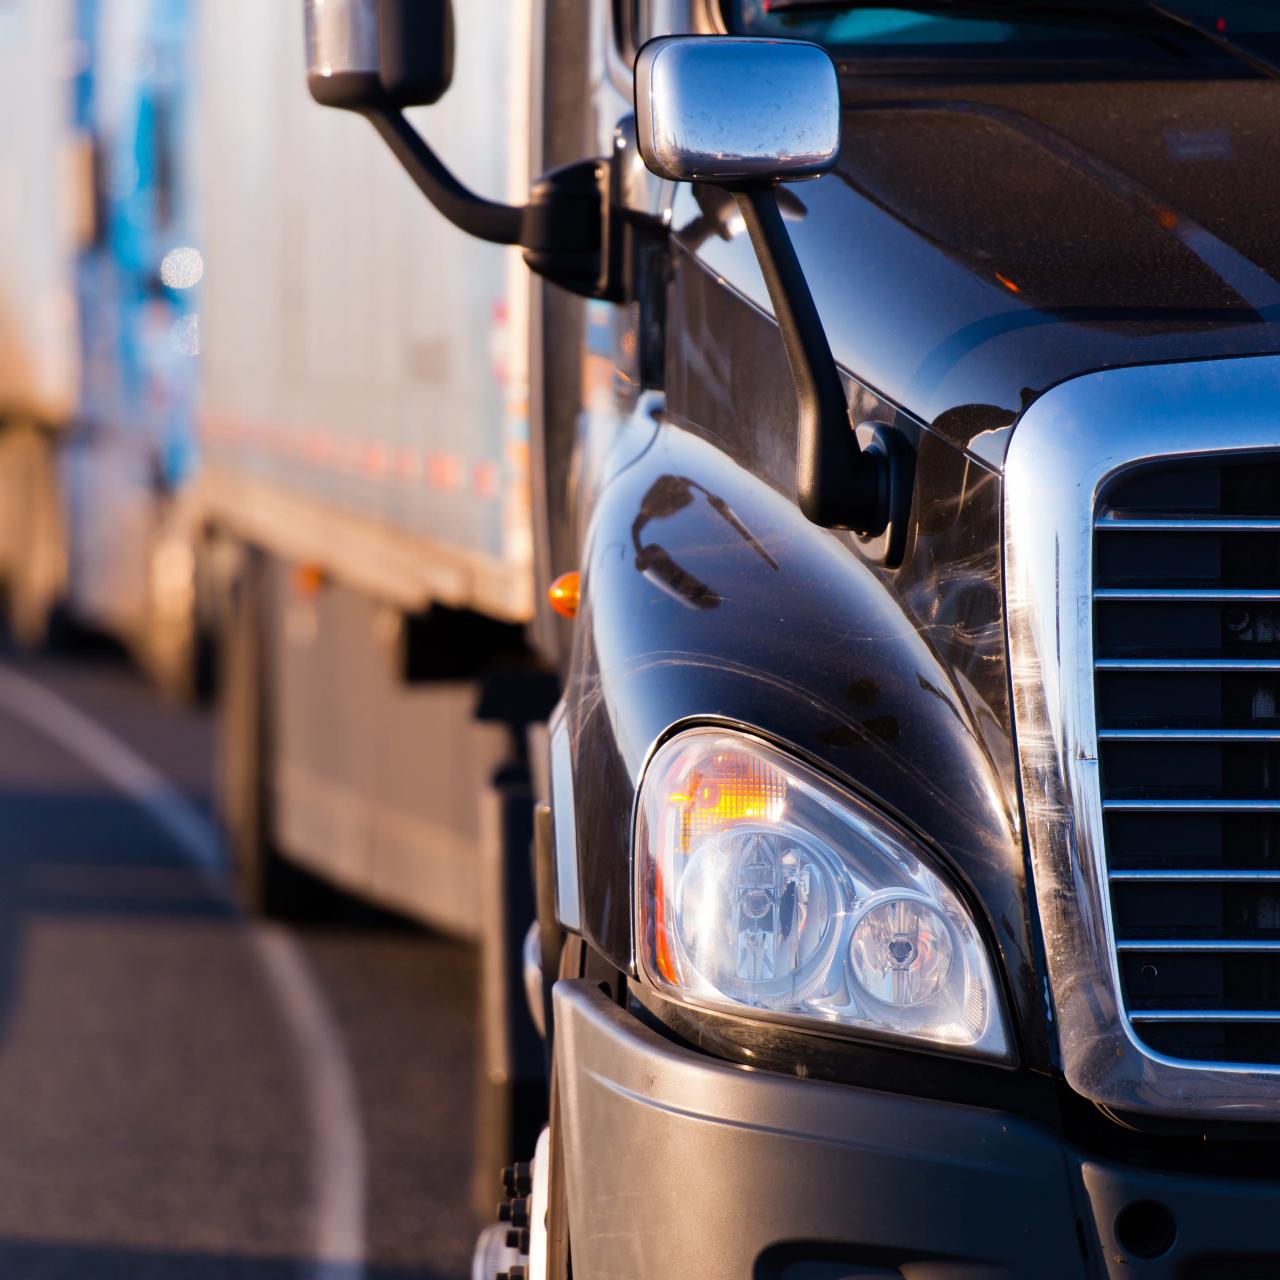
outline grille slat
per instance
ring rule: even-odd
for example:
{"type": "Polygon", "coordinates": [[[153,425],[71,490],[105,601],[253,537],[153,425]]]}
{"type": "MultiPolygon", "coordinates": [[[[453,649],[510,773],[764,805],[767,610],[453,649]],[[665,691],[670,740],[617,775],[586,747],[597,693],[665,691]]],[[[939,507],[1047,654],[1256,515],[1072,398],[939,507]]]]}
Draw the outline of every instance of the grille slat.
{"type": "Polygon", "coordinates": [[[1099,729],[1098,736],[1100,741],[1134,742],[1158,742],[1264,743],[1269,742],[1280,742],[1280,731],[1256,729],[1188,729],[1166,728],[1136,729],[1111,729],[1099,729]]]}
{"type": "Polygon", "coordinates": [[[1142,1010],[1131,1012],[1130,1017],[1135,1022],[1177,1023],[1182,1022],[1267,1023],[1280,1022],[1280,1010],[1142,1010]]]}
{"type": "Polygon", "coordinates": [[[1116,939],[1117,950],[1124,952],[1231,953],[1280,953],[1280,939],[1116,939]]]}
{"type": "Polygon", "coordinates": [[[1111,514],[1099,518],[1095,523],[1095,529],[1105,531],[1197,533],[1239,532],[1243,533],[1280,532],[1280,520],[1258,519],[1156,519],[1130,517],[1126,518],[1111,514]]]}
{"type": "Polygon", "coordinates": [[[1128,813],[1139,812],[1205,813],[1280,813],[1280,800],[1260,799],[1201,799],[1157,798],[1153,797],[1138,799],[1105,799],[1103,805],[1104,812],[1128,813]]]}
{"type": "Polygon", "coordinates": [[[1280,813],[1280,517],[1280,468],[1272,458],[1240,465],[1229,462],[1142,468],[1113,485],[1094,521],[1094,667],[1105,848],[1122,996],[1136,1034],[1164,1055],[1197,1060],[1280,1064],[1280,813]]]}
{"type": "Polygon", "coordinates": [[[1114,883],[1146,882],[1151,883],[1251,883],[1280,882],[1280,870],[1229,870],[1204,868],[1184,869],[1165,868],[1161,869],[1135,869],[1113,870],[1109,872],[1109,880],[1114,883]]]}
{"type": "Polygon", "coordinates": [[[1099,660],[1096,664],[1097,670],[1106,671],[1230,672],[1266,671],[1271,672],[1280,672],[1280,659],[1204,659],[1113,658],[1099,660]]]}
{"type": "Polygon", "coordinates": [[[1251,589],[1237,588],[1193,588],[1173,587],[1151,588],[1129,587],[1098,588],[1094,594],[1095,600],[1103,602],[1147,602],[1240,603],[1280,603],[1280,589],[1264,588],[1251,589]]]}

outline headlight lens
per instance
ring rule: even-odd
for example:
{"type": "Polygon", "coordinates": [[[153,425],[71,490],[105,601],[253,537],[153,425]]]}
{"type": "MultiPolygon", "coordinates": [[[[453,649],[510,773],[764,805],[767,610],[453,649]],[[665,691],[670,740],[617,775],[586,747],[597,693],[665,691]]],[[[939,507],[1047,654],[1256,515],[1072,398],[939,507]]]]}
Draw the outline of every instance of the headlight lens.
{"type": "Polygon", "coordinates": [[[718,1008],[880,1032],[993,1058],[1008,1058],[1010,1047],[991,965],[969,913],[955,893],[925,863],[923,854],[889,821],[815,772],[755,738],[713,729],[695,729],[672,738],[653,757],[642,784],[637,834],[638,922],[643,971],[660,988],[682,999],[718,1008]]]}

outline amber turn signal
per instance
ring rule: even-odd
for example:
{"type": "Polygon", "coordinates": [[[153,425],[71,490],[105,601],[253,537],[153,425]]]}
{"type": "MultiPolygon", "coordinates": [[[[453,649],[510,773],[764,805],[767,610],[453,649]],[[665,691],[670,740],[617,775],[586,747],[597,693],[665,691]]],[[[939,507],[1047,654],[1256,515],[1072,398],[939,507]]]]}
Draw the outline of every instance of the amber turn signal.
{"type": "Polygon", "coordinates": [[[562,617],[573,619],[577,614],[580,596],[580,574],[576,571],[571,571],[556,578],[548,588],[548,600],[553,610],[562,617]]]}

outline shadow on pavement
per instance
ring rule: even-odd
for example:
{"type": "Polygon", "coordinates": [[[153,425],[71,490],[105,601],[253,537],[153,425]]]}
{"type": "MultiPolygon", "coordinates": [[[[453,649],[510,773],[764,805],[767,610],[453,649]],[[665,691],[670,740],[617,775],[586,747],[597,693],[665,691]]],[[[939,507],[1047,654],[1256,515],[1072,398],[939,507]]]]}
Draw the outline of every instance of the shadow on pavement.
{"type": "Polygon", "coordinates": [[[202,1252],[135,1249],[108,1245],[67,1246],[37,1241],[0,1241],[0,1275],[30,1280],[113,1280],[117,1277],[133,1280],[345,1280],[440,1280],[444,1280],[444,1273],[429,1270],[374,1266],[357,1269],[345,1263],[320,1264],[299,1258],[259,1258],[237,1255],[218,1255],[202,1252]]]}
{"type": "MultiPolygon", "coordinates": [[[[351,1267],[320,1268],[302,1256],[313,1231],[314,1178],[302,1054],[263,972],[253,928],[209,878],[191,866],[144,811],[34,728],[0,714],[0,1134],[0,1278],[181,1277],[193,1280],[349,1280],[351,1267]]],[[[305,919],[288,928],[323,994],[350,1062],[366,1145],[368,1280],[455,1280],[467,1273],[474,1228],[470,1207],[476,960],[471,949],[317,885],[305,919]]],[[[108,656],[82,667],[45,661],[31,673],[119,735],[200,805],[213,737],[206,717],[165,710],[121,662],[108,656]]]]}

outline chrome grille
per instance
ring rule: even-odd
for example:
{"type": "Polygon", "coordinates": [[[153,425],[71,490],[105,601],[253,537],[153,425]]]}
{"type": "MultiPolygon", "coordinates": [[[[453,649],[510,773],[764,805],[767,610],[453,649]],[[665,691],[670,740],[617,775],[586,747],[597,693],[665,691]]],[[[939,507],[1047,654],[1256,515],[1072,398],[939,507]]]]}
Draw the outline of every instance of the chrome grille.
{"type": "Polygon", "coordinates": [[[1271,456],[1136,468],[1108,487],[1094,525],[1094,642],[1095,700],[1106,862],[1121,997],[1137,1035],[1152,1051],[1199,1062],[1280,1064],[1280,763],[1280,518],[1280,464],[1271,456]]]}

